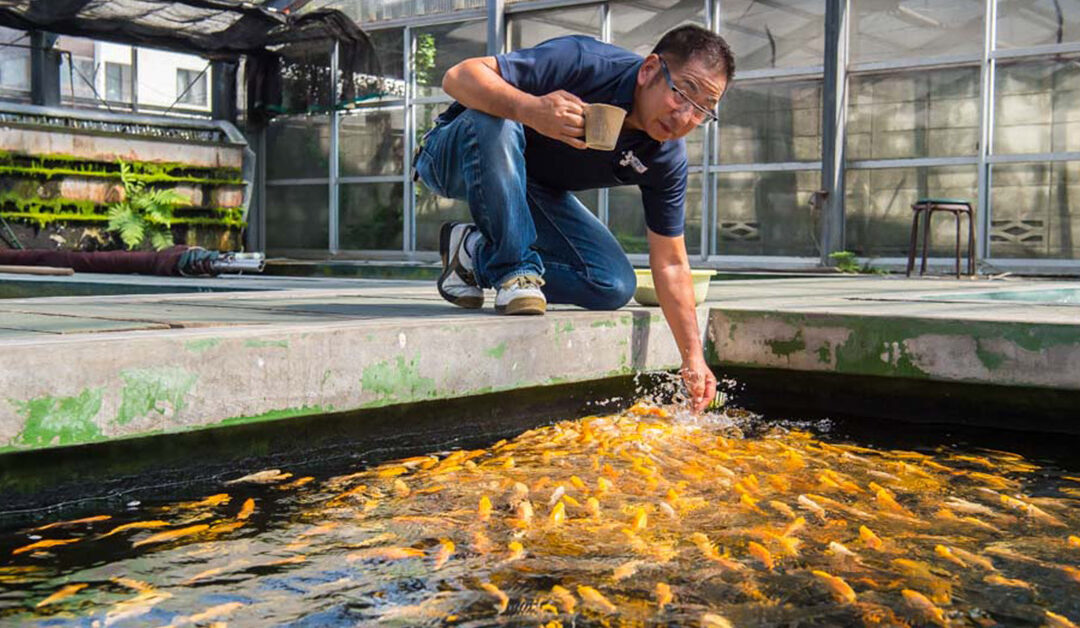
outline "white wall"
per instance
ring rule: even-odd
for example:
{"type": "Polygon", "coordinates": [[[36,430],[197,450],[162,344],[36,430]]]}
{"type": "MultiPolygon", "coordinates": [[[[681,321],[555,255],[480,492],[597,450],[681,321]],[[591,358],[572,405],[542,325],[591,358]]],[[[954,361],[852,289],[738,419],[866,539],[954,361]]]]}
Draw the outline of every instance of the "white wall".
{"type": "MultiPolygon", "coordinates": [[[[199,74],[207,65],[208,61],[197,56],[145,48],[138,48],[138,73],[137,100],[140,105],[150,105],[169,108],[179,96],[177,89],[177,69],[187,69],[199,74]]],[[[98,92],[105,95],[105,62],[131,64],[131,47],[103,42],[96,45],[96,60],[101,66],[97,79],[98,92]]],[[[212,80],[212,72],[208,69],[204,78],[206,82],[206,102],[202,105],[178,103],[177,108],[210,110],[210,87],[212,80]]]]}

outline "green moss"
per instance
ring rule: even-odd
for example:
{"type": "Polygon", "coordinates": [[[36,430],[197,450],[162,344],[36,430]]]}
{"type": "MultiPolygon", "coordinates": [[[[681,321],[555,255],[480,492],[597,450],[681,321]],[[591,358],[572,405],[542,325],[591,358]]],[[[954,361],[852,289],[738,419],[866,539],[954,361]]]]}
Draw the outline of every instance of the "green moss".
{"type": "Polygon", "coordinates": [[[102,389],[86,389],[79,395],[68,397],[58,397],[46,396],[29,400],[25,402],[15,402],[16,411],[25,417],[23,429],[11,444],[32,447],[42,447],[83,443],[100,439],[102,435],[100,429],[94,420],[102,405],[102,389]]]}
{"type": "MultiPolygon", "coordinates": [[[[77,156],[59,153],[39,155],[30,155],[5,152],[0,158],[0,172],[6,171],[48,178],[60,174],[92,177],[96,176],[119,179],[119,165],[113,161],[99,161],[77,156]]],[[[243,184],[241,169],[228,167],[203,167],[177,162],[130,161],[132,174],[140,180],[151,182],[167,181],[218,184],[243,184]]]]}
{"type": "Polygon", "coordinates": [[[120,376],[125,383],[120,407],[115,418],[115,424],[125,425],[136,419],[142,418],[154,413],[164,416],[169,409],[175,414],[185,406],[185,398],[197,379],[195,374],[178,367],[156,367],[121,371],[120,376]]]}

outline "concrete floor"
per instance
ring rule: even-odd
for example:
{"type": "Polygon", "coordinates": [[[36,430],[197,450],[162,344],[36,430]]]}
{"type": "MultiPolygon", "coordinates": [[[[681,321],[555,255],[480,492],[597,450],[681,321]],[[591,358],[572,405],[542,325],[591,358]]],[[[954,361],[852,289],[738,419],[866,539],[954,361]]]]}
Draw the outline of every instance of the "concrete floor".
{"type": "MultiPolygon", "coordinates": [[[[677,368],[679,357],[658,308],[631,306],[615,312],[590,312],[554,305],[545,317],[511,318],[496,315],[490,305],[482,311],[464,311],[442,302],[431,281],[249,277],[191,279],[79,274],[65,279],[0,274],[0,286],[17,284],[31,293],[54,293],[63,285],[106,291],[176,289],[176,293],[0,299],[0,391],[0,452],[54,447],[254,421],[342,411],[610,377],[642,370],[677,368]]],[[[1080,306],[965,300],[965,295],[992,290],[1079,289],[1080,284],[1054,281],[910,279],[863,276],[811,276],[795,279],[714,282],[698,314],[711,359],[716,364],[1073,390],[1080,388],[1080,306]]]]}

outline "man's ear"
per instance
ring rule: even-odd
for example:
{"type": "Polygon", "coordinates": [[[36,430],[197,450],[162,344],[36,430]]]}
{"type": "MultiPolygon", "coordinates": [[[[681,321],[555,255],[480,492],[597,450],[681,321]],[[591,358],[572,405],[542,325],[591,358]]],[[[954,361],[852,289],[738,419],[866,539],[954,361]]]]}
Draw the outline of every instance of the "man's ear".
{"type": "Polygon", "coordinates": [[[641,86],[647,85],[656,79],[660,72],[659,56],[655,54],[650,54],[645,58],[644,62],[640,68],[637,77],[637,84],[641,86]]]}

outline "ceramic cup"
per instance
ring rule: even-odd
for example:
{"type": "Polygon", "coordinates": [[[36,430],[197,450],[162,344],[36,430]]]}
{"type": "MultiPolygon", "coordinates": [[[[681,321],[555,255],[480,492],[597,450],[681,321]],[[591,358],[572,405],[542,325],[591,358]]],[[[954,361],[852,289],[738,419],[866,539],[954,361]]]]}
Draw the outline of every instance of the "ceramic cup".
{"type": "Polygon", "coordinates": [[[587,148],[604,151],[610,151],[614,150],[627,112],[618,106],[597,103],[587,105],[585,109],[585,140],[587,148]]]}

